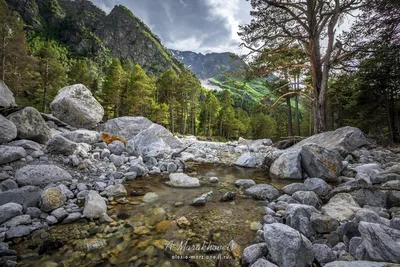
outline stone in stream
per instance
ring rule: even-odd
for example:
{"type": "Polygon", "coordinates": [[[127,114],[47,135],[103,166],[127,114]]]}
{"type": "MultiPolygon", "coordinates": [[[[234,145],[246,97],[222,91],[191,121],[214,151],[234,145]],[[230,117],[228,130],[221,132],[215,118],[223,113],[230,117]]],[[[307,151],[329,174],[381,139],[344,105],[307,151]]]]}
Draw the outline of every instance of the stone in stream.
{"type": "Polygon", "coordinates": [[[102,120],[104,113],[104,109],[97,101],[89,90],[83,84],[76,84],[71,86],[65,87],[59,91],[56,97],[50,105],[50,107],[54,116],[64,122],[72,126],[79,128],[85,128],[90,129],[94,127],[102,120]]]}
{"type": "Polygon", "coordinates": [[[156,193],[152,192],[148,192],[150,193],[145,194],[142,199],[143,202],[148,203],[152,203],[158,200],[159,198],[159,197],[156,193]]]}
{"type": "Polygon", "coordinates": [[[107,212],[107,206],[105,200],[95,191],[91,190],[88,194],[85,199],[85,203],[83,213],[84,216],[90,219],[95,219],[99,218],[100,215],[107,212]]]}
{"type": "Polygon", "coordinates": [[[169,176],[169,181],[165,183],[167,184],[174,187],[200,187],[199,179],[195,178],[193,178],[183,173],[171,173],[169,176]]]}
{"type": "Polygon", "coordinates": [[[279,192],[274,186],[266,184],[257,184],[245,190],[245,195],[250,196],[255,199],[258,200],[267,200],[271,201],[279,197],[279,192]]]}
{"type": "Polygon", "coordinates": [[[213,195],[213,191],[210,191],[210,192],[203,194],[200,196],[194,199],[190,205],[195,206],[204,206],[207,202],[209,198],[213,195]]]}
{"type": "Polygon", "coordinates": [[[211,182],[209,183],[218,183],[219,180],[218,177],[210,177],[209,181],[211,182]]]}
{"type": "Polygon", "coordinates": [[[54,210],[62,206],[66,201],[66,197],[61,191],[58,187],[49,187],[51,188],[47,188],[42,192],[40,202],[40,206],[41,210],[45,212],[49,212],[54,210]]]}
{"type": "Polygon", "coordinates": [[[231,192],[226,192],[222,197],[220,200],[222,202],[226,202],[234,200],[236,197],[236,193],[234,192],[229,191],[231,192]]]}
{"type": "Polygon", "coordinates": [[[256,185],[255,181],[254,181],[250,179],[239,179],[235,181],[235,186],[239,187],[240,188],[246,189],[252,186],[256,185]]]}
{"type": "Polygon", "coordinates": [[[183,216],[184,217],[180,217],[177,221],[177,225],[182,228],[186,228],[190,226],[191,224],[187,219],[187,218],[183,216]]]}
{"type": "Polygon", "coordinates": [[[311,265],[314,259],[314,253],[312,248],[312,244],[309,240],[296,230],[286,225],[280,223],[264,224],[264,238],[267,245],[269,255],[272,261],[276,262],[279,266],[292,267],[307,267],[311,265]]]}
{"type": "Polygon", "coordinates": [[[104,192],[106,193],[107,197],[122,197],[127,196],[127,191],[123,185],[122,184],[119,184],[115,185],[111,185],[106,188],[105,188],[104,192]]]}
{"type": "Polygon", "coordinates": [[[17,128],[12,122],[8,120],[0,114],[0,144],[7,143],[13,140],[17,137],[17,128]]]}
{"type": "Polygon", "coordinates": [[[15,146],[9,146],[1,145],[0,148],[0,165],[8,163],[19,160],[27,156],[27,153],[24,148],[15,146]]]}
{"type": "Polygon", "coordinates": [[[242,154],[237,160],[235,163],[235,165],[242,167],[251,168],[253,168],[257,166],[258,162],[256,158],[249,152],[242,154]]]}
{"type": "Polygon", "coordinates": [[[17,238],[29,235],[32,231],[32,229],[30,226],[20,225],[21,226],[12,227],[7,231],[6,232],[6,239],[10,240],[14,238],[17,238]]]}

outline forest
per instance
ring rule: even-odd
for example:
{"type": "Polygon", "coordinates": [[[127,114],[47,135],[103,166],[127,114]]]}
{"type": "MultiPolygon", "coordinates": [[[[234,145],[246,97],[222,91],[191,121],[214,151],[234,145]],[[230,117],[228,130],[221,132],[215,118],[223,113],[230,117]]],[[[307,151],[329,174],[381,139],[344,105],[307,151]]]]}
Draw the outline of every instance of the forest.
{"type": "MultiPolygon", "coordinates": [[[[42,112],[49,112],[49,105],[61,88],[72,84],[81,83],[88,87],[105,109],[105,120],[122,116],[143,116],[165,126],[173,133],[185,135],[189,134],[211,139],[232,140],[240,137],[256,139],[271,138],[275,140],[289,136],[306,136],[347,125],[359,127],[368,134],[382,141],[391,143],[400,141],[400,122],[399,117],[400,101],[400,25],[400,4],[396,1],[373,1],[349,0],[333,9],[329,6],[314,6],[313,20],[307,20],[307,15],[302,12],[302,4],[285,4],[278,1],[251,1],[253,21],[247,25],[241,25],[239,33],[243,41],[242,45],[251,52],[243,57],[248,63],[240,75],[248,79],[263,78],[270,92],[253,105],[239,103],[229,91],[211,91],[202,87],[198,79],[188,70],[169,69],[158,75],[145,72],[139,63],[112,57],[106,48],[94,56],[84,56],[71,53],[66,45],[58,41],[52,29],[37,31],[27,26],[16,12],[10,10],[5,1],[0,0],[0,77],[13,92],[18,104],[35,107],[42,112]],[[351,14],[356,10],[361,10],[350,30],[337,34],[334,28],[343,23],[344,15],[351,14]],[[272,73],[280,78],[273,80],[264,79],[272,73]],[[268,21],[268,28],[262,21],[268,21]]],[[[242,84],[235,85],[239,91],[242,84]]]]}

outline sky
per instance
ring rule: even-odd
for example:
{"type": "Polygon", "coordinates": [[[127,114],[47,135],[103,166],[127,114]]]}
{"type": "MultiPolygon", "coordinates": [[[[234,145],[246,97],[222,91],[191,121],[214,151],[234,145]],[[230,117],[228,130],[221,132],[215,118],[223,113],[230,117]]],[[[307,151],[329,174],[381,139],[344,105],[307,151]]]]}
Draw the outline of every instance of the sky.
{"type": "Polygon", "coordinates": [[[239,48],[240,38],[237,34],[240,24],[246,24],[250,22],[251,18],[250,13],[251,7],[250,2],[243,0],[92,0],[92,2],[108,13],[115,5],[120,4],[126,6],[138,17],[147,24],[154,33],[160,37],[164,45],[169,48],[185,51],[191,51],[204,53],[215,52],[231,52],[239,54],[245,53],[245,50],[239,48]]]}

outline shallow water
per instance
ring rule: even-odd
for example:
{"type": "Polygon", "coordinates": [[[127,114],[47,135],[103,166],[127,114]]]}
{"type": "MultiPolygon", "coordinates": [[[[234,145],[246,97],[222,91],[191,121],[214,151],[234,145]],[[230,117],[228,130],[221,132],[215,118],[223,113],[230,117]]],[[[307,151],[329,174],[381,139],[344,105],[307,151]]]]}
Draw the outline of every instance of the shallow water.
{"type": "Polygon", "coordinates": [[[245,169],[233,166],[206,164],[195,164],[189,168],[189,175],[199,178],[202,186],[194,189],[172,188],[165,184],[169,177],[161,175],[139,178],[125,184],[128,194],[134,190],[144,192],[156,192],[160,198],[152,203],[144,203],[141,196],[132,197],[128,195],[125,200],[114,201],[110,203],[108,214],[117,221],[109,225],[92,222],[86,222],[54,226],[48,232],[38,231],[22,242],[14,247],[22,258],[19,262],[23,266],[160,266],[164,267],[173,266],[240,266],[240,255],[243,248],[251,244],[255,236],[255,231],[251,229],[250,224],[261,220],[263,202],[247,198],[233,183],[238,179],[252,179],[259,183],[268,183],[280,188],[291,182],[271,181],[265,172],[251,169],[245,169]],[[62,248],[50,250],[38,257],[37,252],[44,240],[60,240],[64,244],[62,248]],[[211,190],[214,194],[204,207],[194,207],[189,205],[194,198],[211,190]],[[219,202],[223,194],[229,191],[237,192],[237,198],[231,202],[219,202]],[[184,215],[191,224],[186,227],[179,227],[175,221],[184,215]],[[219,182],[215,184],[209,183],[209,178],[214,176],[219,177],[219,182]],[[227,249],[232,239],[239,245],[232,249],[227,249]],[[127,218],[124,220],[116,218],[122,211],[127,218]],[[178,255],[186,259],[176,259],[178,255]]]}

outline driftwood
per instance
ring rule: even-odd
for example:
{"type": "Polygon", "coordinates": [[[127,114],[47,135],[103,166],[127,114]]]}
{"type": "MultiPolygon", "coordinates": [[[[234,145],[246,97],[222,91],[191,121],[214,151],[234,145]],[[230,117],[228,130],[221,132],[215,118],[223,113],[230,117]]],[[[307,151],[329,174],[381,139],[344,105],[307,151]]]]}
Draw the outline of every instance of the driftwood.
{"type": "Polygon", "coordinates": [[[171,156],[172,159],[174,159],[180,156],[182,152],[186,151],[187,149],[193,145],[193,144],[194,143],[188,145],[188,146],[177,152],[174,152],[171,156]]]}
{"type": "Polygon", "coordinates": [[[275,147],[279,149],[286,149],[290,147],[291,147],[304,139],[305,139],[305,137],[297,136],[289,136],[291,137],[286,137],[280,138],[284,140],[282,140],[277,142],[272,145],[272,147],[275,147]]]}

